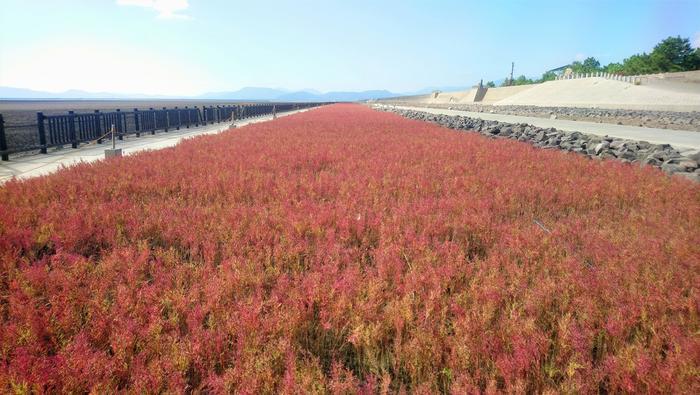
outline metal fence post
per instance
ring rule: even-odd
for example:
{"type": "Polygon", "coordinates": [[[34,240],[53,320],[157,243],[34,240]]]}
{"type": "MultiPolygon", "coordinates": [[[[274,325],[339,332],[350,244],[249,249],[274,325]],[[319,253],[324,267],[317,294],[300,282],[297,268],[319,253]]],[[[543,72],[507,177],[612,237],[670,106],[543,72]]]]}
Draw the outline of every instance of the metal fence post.
{"type": "Polygon", "coordinates": [[[179,130],[181,125],[181,113],[177,106],[175,106],[175,109],[177,113],[177,125],[176,129],[179,130]]]}
{"type": "Polygon", "coordinates": [[[118,134],[118,138],[119,140],[123,140],[122,121],[122,115],[120,109],[116,109],[116,124],[117,126],[116,131],[118,134]]]}
{"type": "Polygon", "coordinates": [[[163,111],[165,115],[165,127],[164,131],[167,133],[170,125],[170,121],[168,112],[166,108],[167,107],[163,107],[163,111]]]}
{"type": "Polygon", "coordinates": [[[156,128],[157,124],[156,122],[157,120],[156,116],[156,112],[152,107],[148,109],[151,113],[152,117],[152,121],[151,134],[154,135],[155,133],[156,128]]]}
{"type": "Polygon", "coordinates": [[[44,118],[45,118],[42,112],[38,112],[37,115],[37,119],[39,138],[41,149],[40,147],[40,152],[44,154],[48,153],[47,152],[47,146],[44,122],[44,118]]]}
{"type": "Polygon", "coordinates": [[[2,152],[1,157],[2,161],[8,161],[9,159],[9,155],[5,152],[7,149],[7,145],[5,132],[4,125],[4,120],[2,114],[0,114],[0,151],[2,152]]]}
{"type": "Polygon", "coordinates": [[[190,128],[191,120],[191,112],[187,105],[186,107],[185,105],[185,110],[187,115],[187,119],[186,128],[190,128]]]}
{"type": "Polygon", "coordinates": [[[97,143],[100,144],[102,143],[102,132],[100,114],[99,110],[94,110],[95,115],[94,116],[95,127],[96,135],[95,137],[98,137],[97,143]]]}
{"type": "Polygon", "coordinates": [[[69,136],[71,140],[71,144],[72,148],[77,148],[78,146],[78,140],[76,134],[75,122],[75,118],[74,111],[69,111],[69,136]]]}
{"type": "Polygon", "coordinates": [[[137,108],[134,108],[134,121],[136,133],[136,137],[140,137],[140,130],[139,113],[137,108]]]}

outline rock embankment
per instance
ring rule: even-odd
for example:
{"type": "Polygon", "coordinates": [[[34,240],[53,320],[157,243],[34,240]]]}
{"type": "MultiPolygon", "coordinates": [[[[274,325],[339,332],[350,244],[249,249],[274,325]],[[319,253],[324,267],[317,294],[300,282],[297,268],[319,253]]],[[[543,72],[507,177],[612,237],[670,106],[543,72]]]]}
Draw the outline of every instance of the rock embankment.
{"type": "Polygon", "coordinates": [[[696,152],[686,156],[668,144],[654,144],[644,141],[638,141],[592,135],[578,132],[567,132],[552,128],[541,128],[526,124],[516,124],[472,118],[463,116],[453,116],[387,107],[378,107],[378,109],[397,113],[405,117],[434,123],[453,129],[475,131],[492,138],[506,138],[530,143],[538,147],[550,149],[559,149],[577,153],[596,159],[616,159],[627,163],[659,167],[666,173],[680,176],[700,183],[700,153],[696,152]]]}
{"type": "Polygon", "coordinates": [[[495,105],[452,103],[433,103],[397,102],[399,101],[386,104],[402,105],[420,107],[441,108],[455,110],[475,112],[482,112],[544,118],[552,118],[603,123],[607,123],[646,127],[681,130],[696,131],[700,132],[700,111],[689,112],[657,111],[610,109],[567,107],[548,107],[513,105],[495,105]]]}

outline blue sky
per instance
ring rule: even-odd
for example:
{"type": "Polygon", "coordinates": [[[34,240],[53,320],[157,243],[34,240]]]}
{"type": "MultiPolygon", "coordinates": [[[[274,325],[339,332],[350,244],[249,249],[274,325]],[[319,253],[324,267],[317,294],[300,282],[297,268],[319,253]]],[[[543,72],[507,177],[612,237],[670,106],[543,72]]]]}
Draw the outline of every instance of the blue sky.
{"type": "Polygon", "coordinates": [[[379,1],[347,1],[126,0],[1,0],[0,27],[0,85],[57,92],[69,89],[131,93],[189,95],[212,91],[226,91],[248,86],[280,87],[289,89],[342,90],[386,89],[402,93],[430,86],[470,85],[480,80],[498,80],[509,74],[511,61],[515,61],[515,75],[539,76],[546,70],[586,56],[595,56],[604,64],[643,51],[650,51],[657,42],[671,35],[680,35],[700,43],[700,0],[649,1],[641,0],[593,1],[379,1]]]}

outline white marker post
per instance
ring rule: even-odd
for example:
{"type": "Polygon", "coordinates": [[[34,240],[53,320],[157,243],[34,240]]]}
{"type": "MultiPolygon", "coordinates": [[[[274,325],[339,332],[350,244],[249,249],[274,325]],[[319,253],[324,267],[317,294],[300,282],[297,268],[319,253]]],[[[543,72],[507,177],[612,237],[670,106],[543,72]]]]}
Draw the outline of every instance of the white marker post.
{"type": "Polygon", "coordinates": [[[121,148],[117,149],[116,146],[115,125],[113,124],[112,123],[110,132],[111,130],[112,149],[106,149],[105,152],[105,158],[116,157],[121,157],[122,155],[122,150],[121,148]]]}

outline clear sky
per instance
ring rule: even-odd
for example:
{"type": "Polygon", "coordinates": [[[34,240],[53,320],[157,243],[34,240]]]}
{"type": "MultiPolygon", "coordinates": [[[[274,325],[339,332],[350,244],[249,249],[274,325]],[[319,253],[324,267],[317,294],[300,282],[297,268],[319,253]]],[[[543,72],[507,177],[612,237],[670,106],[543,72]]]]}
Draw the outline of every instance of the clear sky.
{"type": "Polygon", "coordinates": [[[247,86],[277,87],[290,89],[341,90],[387,89],[396,92],[407,92],[431,86],[470,85],[482,78],[486,81],[504,78],[510,71],[510,61],[515,61],[515,75],[539,76],[544,71],[587,56],[596,56],[604,65],[642,51],[650,51],[656,43],[670,35],[688,37],[697,45],[700,40],[700,0],[531,1],[441,1],[321,0],[315,1],[233,0],[0,0],[0,85],[56,92],[69,89],[131,93],[182,95],[234,90],[247,86]]]}

